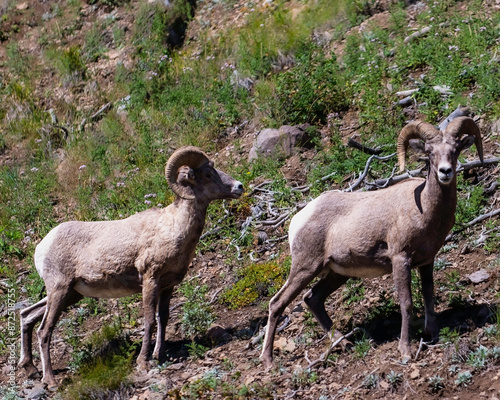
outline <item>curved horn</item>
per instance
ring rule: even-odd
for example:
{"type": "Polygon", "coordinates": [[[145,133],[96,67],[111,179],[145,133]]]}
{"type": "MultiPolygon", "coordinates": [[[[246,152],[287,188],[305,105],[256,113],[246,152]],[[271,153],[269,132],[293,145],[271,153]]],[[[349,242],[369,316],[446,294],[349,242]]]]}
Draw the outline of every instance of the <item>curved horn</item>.
{"type": "Polygon", "coordinates": [[[189,188],[186,187],[177,183],[178,173],[178,169],[185,164],[195,170],[210,161],[207,155],[197,147],[191,146],[185,146],[175,151],[169,159],[165,168],[165,176],[170,187],[175,194],[185,199],[194,199],[194,196],[189,188]]]}
{"type": "Polygon", "coordinates": [[[445,130],[445,133],[450,135],[455,138],[460,138],[463,134],[474,136],[474,140],[481,163],[483,163],[483,151],[482,140],[479,128],[472,118],[468,117],[459,117],[452,120],[449,124],[445,130]]]}
{"type": "Polygon", "coordinates": [[[400,133],[397,144],[397,151],[398,161],[400,168],[400,172],[404,171],[405,167],[405,158],[409,143],[410,139],[421,139],[425,141],[434,137],[439,134],[439,130],[435,127],[432,124],[420,121],[413,121],[404,127],[400,133]]]}

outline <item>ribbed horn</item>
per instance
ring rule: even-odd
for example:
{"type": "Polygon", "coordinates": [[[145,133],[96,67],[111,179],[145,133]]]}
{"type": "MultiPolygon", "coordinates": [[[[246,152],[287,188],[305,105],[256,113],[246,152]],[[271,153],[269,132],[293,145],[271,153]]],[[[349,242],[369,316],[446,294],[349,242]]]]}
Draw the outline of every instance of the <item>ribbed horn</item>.
{"type": "Polygon", "coordinates": [[[404,127],[400,133],[397,144],[397,153],[399,166],[402,173],[405,168],[405,159],[410,139],[421,139],[426,141],[434,137],[439,134],[439,130],[431,124],[421,121],[413,121],[404,127]]]}
{"type": "Polygon", "coordinates": [[[445,133],[453,137],[459,138],[463,135],[470,135],[474,136],[474,140],[481,163],[483,163],[483,151],[482,140],[479,128],[472,118],[468,117],[458,117],[450,122],[446,129],[445,128],[445,133]]]}
{"type": "Polygon", "coordinates": [[[165,175],[168,183],[173,192],[182,198],[187,199],[194,199],[194,195],[189,187],[184,186],[177,183],[178,174],[178,170],[181,166],[186,165],[193,169],[197,169],[210,161],[207,155],[197,147],[191,146],[185,146],[175,151],[169,159],[165,168],[165,175]]]}

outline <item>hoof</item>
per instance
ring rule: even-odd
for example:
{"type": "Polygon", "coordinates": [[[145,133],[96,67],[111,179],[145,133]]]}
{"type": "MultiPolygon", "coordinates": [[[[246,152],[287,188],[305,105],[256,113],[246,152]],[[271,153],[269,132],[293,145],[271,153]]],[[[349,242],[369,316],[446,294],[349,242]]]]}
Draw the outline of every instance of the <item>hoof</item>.
{"type": "Polygon", "coordinates": [[[48,391],[52,392],[56,392],[58,388],[57,382],[53,379],[49,380],[42,380],[42,382],[46,387],[48,391]]]}
{"type": "Polygon", "coordinates": [[[27,380],[28,379],[32,379],[39,378],[41,376],[39,372],[32,362],[27,362],[25,363],[19,363],[18,366],[19,369],[23,369],[26,375],[27,380]]]}
{"type": "Polygon", "coordinates": [[[141,371],[145,371],[146,372],[149,370],[150,366],[148,361],[144,360],[138,360],[137,363],[137,370],[141,371]]]}
{"type": "Polygon", "coordinates": [[[407,355],[403,356],[402,355],[401,363],[406,365],[407,364],[411,361],[411,356],[407,355]]]}
{"type": "Polygon", "coordinates": [[[152,359],[157,360],[159,365],[164,364],[167,359],[165,352],[154,352],[152,356],[152,359]]]}
{"type": "Polygon", "coordinates": [[[272,360],[264,357],[261,357],[261,361],[265,371],[269,371],[273,366],[273,364],[272,360]]]}

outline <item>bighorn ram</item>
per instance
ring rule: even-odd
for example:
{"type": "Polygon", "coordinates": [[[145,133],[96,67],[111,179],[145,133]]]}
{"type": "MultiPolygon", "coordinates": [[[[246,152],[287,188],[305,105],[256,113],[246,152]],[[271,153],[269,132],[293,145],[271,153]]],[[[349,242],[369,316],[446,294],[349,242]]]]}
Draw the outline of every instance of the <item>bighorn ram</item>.
{"type": "Polygon", "coordinates": [[[425,331],[435,340],[439,337],[433,303],[433,264],[435,256],[453,225],[457,200],[455,171],[459,152],[475,143],[479,156],[482,162],[482,143],[479,128],[470,117],[461,117],[453,120],[443,132],[428,123],[415,121],[404,127],[398,138],[397,153],[401,171],[405,169],[405,157],[410,139],[420,139],[417,146],[429,156],[429,171],[426,179],[411,179],[379,191],[350,193],[326,192],[311,202],[292,219],[289,230],[289,241],[292,258],[292,265],[288,279],[282,288],[271,300],[269,306],[269,316],[261,359],[266,369],[272,366],[273,344],[278,319],[284,310],[315,277],[321,278],[304,296],[304,301],[325,331],[330,332],[333,324],[326,312],[324,304],[327,297],[351,277],[370,278],[392,273],[400,304],[402,316],[402,324],[399,349],[405,362],[411,359],[409,330],[412,307],[411,288],[411,268],[418,268],[421,277],[425,311],[425,331]]]}
{"type": "Polygon", "coordinates": [[[151,339],[155,324],[155,313],[157,313],[157,334],[153,357],[163,361],[165,350],[165,332],[169,311],[169,303],[174,286],[181,282],[186,273],[204,226],[206,212],[209,202],[216,199],[239,198],[244,190],[242,184],[216,168],[203,151],[193,147],[184,147],[173,153],[166,166],[165,172],[168,183],[176,195],[175,202],[165,208],[146,210],[122,220],[90,222],[69,222],[63,223],[51,230],[35,249],[35,265],[46,286],[47,297],[21,312],[22,352],[19,366],[25,368],[30,376],[37,372],[32,360],[32,336],[34,325],[42,319],[38,334],[43,372],[43,382],[53,389],[56,384],[51,364],[49,349],[52,331],[62,311],[85,296],[104,298],[115,298],[142,292],[145,328],[142,346],[137,362],[140,368],[146,368],[151,339]]]}

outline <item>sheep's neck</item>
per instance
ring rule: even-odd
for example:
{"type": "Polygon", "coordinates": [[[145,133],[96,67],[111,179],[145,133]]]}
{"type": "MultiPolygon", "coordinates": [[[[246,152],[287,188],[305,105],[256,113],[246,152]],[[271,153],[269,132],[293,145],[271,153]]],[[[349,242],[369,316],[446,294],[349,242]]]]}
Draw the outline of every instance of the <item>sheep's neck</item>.
{"type": "Polygon", "coordinates": [[[453,178],[453,181],[446,185],[440,183],[435,172],[431,167],[429,175],[421,194],[422,204],[422,209],[429,219],[433,221],[434,227],[443,229],[443,234],[446,235],[452,227],[454,223],[455,217],[454,218],[457,202],[456,185],[457,187],[456,177],[453,178]]]}
{"type": "Polygon", "coordinates": [[[175,209],[175,215],[182,221],[182,225],[186,231],[198,238],[201,234],[204,227],[206,214],[208,206],[208,203],[197,199],[191,200],[177,198],[174,203],[175,209]]]}

